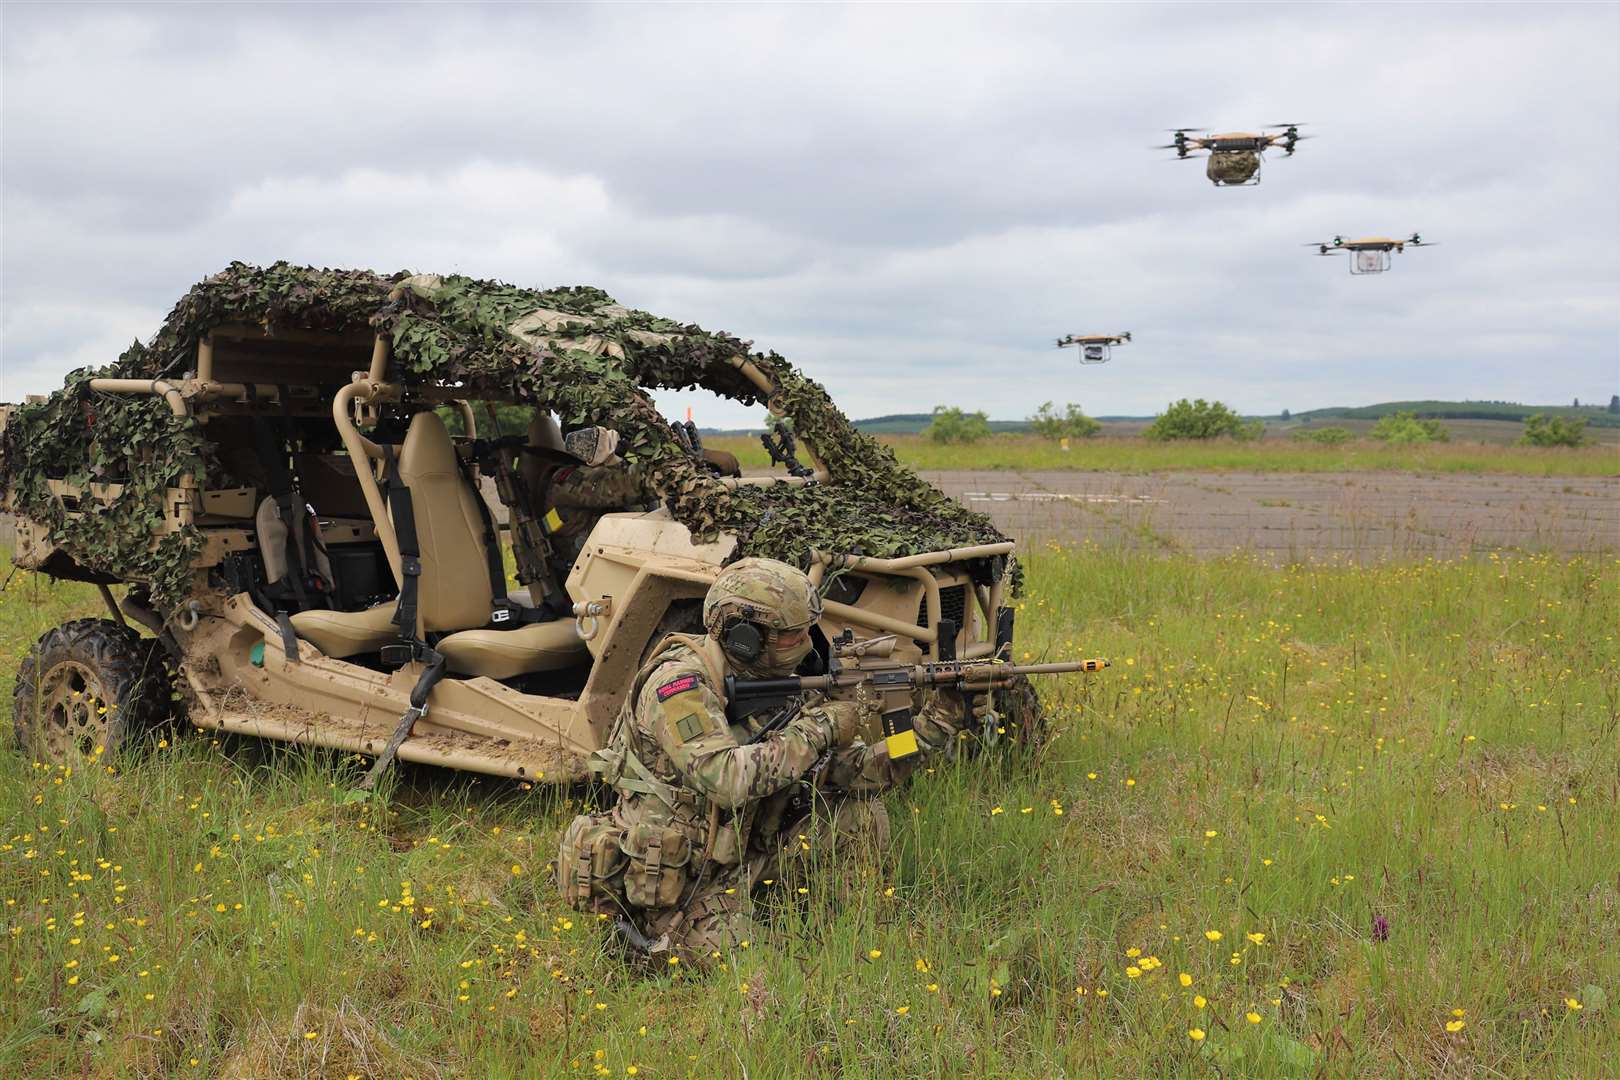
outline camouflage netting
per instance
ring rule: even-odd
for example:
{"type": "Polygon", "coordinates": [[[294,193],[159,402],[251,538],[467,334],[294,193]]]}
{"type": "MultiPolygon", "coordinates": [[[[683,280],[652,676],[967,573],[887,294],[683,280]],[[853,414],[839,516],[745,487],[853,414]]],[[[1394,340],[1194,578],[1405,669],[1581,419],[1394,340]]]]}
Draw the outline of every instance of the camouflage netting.
{"type": "Polygon", "coordinates": [[[0,482],[13,490],[16,509],[49,525],[55,540],[87,567],[122,579],[148,581],[159,604],[173,604],[189,591],[188,564],[200,540],[194,532],[151,552],[145,540],[162,509],[162,491],[189,469],[206,488],[209,451],[194,420],[173,416],[162,400],[92,393],[90,377],[179,377],[194,366],[196,341],[211,327],[230,322],[329,331],[374,328],[390,338],[399,379],[406,383],[461,383],[469,398],[529,403],[554,410],[565,427],[593,423],[617,428],[623,457],[642,464],[676,518],[705,540],[727,531],[739,537],[739,555],[762,555],[806,566],[810,548],[887,557],[1004,539],[987,518],[959,506],[899,464],[890,450],[854,429],[821,388],[776,353],[749,353],[749,342],[623,307],[599,289],[578,287],[536,291],[458,276],[406,275],[234,263],[183,296],[150,344],[135,344],[107,369],[77,371],[45,403],[21,406],[0,441],[0,482]],[[746,403],[760,403],[762,394],[733,364],[748,358],[766,375],[801,438],[817,449],[834,484],[807,488],[784,485],[730,490],[701,470],[681,448],[643,388],[703,388],[746,403]],[[72,479],[131,478],[104,513],[67,519],[44,483],[47,473],[72,479]]]}
{"type": "Polygon", "coordinates": [[[201,477],[209,454],[207,445],[195,420],[175,416],[163,398],[103,394],[90,390],[90,379],[122,370],[121,365],[102,370],[82,369],[69,374],[65,386],[42,403],[19,406],[0,437],[0,489],[9,490],[12,509],[48,527],[51,541],[69,552],[82,567],[116,580],[150,583],[154,597],[167,608],[185,597],[190,587],[190,565],[204,542],[195,528],[153,544],[153,533],[163,520],[165,495],[188,472],[201,477]],[[84,500],[88,511],[71,517],[47,486],[51,478],[79,487],[104,482],[118,485],[104,507],[93,494],[84,500]]]}

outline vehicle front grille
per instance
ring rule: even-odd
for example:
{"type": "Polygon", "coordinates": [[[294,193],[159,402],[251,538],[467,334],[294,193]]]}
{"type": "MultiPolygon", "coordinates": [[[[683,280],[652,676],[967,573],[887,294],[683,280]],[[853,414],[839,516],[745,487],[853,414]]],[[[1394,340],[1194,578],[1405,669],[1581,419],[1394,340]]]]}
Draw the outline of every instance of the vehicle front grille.
{"type": "MultiPolygon", "coordinates": [[[[960,631],[963,626],[966,602],[966,585],[959,584],[943,587],[939,591],[942,610],[941,617],[952,620],[960,631]]],[[[934,621],[925,595],[919,603],[917,622],[918,627],[926,628],[932,625],[934,621]]]]}

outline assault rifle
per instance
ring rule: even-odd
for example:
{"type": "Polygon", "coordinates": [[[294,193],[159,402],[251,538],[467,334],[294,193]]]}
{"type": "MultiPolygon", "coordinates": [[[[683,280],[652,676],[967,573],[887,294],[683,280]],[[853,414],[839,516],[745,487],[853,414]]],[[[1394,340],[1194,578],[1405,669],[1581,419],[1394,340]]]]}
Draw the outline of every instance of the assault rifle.
{"type": "Polygon", "coordinates": [[[728,717],[734,723],[765,712],[774,713],[750,742],[761,741],[789,724],[801,711],[796,701],[805,691],[819,691],[829,694],[867,684],[882,694],[886,702],[904,702],[881,712],[881,728],[892,760],[918,752],[909,703],[910,691],[921,687],[951,688],[971,695],[1007,686],[1020,676],[1099,671],[1111,665],[1105,658],[1024,665],[1009,664],[999,659],[957,660],[911,665],[841,666],[835,657],[831,673],[766,679],[740,679],[728,675],[725,680],[728,717]]]}

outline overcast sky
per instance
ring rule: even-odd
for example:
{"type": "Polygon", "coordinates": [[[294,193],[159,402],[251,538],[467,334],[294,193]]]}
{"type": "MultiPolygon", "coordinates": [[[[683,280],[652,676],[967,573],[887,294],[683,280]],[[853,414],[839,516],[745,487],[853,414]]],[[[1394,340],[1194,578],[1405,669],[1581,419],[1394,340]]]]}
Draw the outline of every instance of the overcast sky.
{"type": "MultiPolygon", "coordinates": [[[[1150,414],[1180,396],[1217,397],[1248,413],[1427,397],[1603,402],[1620,389],[1620,6],[1605,5],[617,7],[10,5],[0,6],[3,53],[3,279],[0,399],[53,389],[72,367],[110,362],[132,338],[149,338],[182,292],[231,260],[464,273],[533,286],[594,283],[631,306],[734,333],[794,358],[856,417],[957,404],[1019,419],[1045,400],[1078,401],[1092,414],[1150,414]],[[1213,189],[1196,164],[1149,148],[1177,124],[1242,130],[1277,121],[1308,121],[1315,137],[1292,160],[1271,154],[1257,188],[1213,189]],[[1301,244],[1337,233],[1405,235],[1416,229],[1441,246],[1405,253],[1383,277],[1350,277],[1343,259],[1314,258],[1301,244]],[[1137,337],[1105,366],[1079,367],[1058,334],[1130,329],[1137,337]]],[[[698,421],[722,426],[756,417],[699,402],[698,421]]]]}

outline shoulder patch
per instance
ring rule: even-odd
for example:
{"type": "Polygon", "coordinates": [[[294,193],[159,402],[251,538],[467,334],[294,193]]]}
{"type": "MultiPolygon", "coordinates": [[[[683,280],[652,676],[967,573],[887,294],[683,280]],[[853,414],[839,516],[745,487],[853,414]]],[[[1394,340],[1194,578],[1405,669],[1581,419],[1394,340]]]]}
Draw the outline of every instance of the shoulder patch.
{"type": "Polygon", "coordinates": [[[676,678],[661,685],[656,689],[656,696],[660,702],[668,701],[672,697],[695,689],[699,684],[699,676],[690,673],[676,678]]]}
{"type": "Polygon", "coordinates": [[[706,733],[706,727],[701,716],[696,713],[687,713],[675,721],[675,730],[682,744],[691,742],[706,733]]]}

